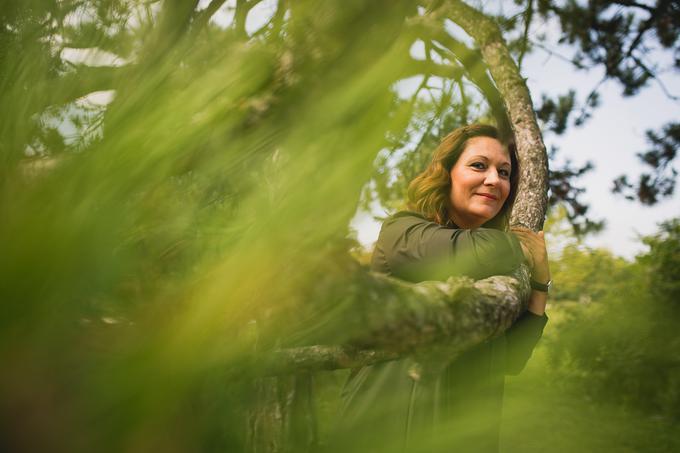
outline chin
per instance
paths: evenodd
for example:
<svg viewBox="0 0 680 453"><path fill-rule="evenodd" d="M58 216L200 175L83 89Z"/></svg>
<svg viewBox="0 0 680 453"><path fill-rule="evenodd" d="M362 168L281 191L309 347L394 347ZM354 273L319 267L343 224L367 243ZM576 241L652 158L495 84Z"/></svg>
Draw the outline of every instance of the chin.
<svg viewBox="0 0 680 453"><path fill-rule="evenodd" d="M484 211L475 213L476 217L482 220L482 223L486 223L486 222L490 221L498 215L499 211L492 211L494 212L487 211Z"/></svg>

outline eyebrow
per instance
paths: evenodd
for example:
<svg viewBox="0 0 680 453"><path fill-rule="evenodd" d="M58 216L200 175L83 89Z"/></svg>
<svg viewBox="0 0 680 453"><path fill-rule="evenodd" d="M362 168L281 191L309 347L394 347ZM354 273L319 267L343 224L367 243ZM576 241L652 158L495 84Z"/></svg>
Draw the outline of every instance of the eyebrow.
<svg viewBox="0 0 680 453"><path fill-rule="evenodd" d="M474 155L469 157L468 162L475 159L476 158L481 158L487 161L490 159L486 156L480 154L478 155ZM512 166L510 162L508 161L504 161L499 165L506 165L511 167Z"/></svg>

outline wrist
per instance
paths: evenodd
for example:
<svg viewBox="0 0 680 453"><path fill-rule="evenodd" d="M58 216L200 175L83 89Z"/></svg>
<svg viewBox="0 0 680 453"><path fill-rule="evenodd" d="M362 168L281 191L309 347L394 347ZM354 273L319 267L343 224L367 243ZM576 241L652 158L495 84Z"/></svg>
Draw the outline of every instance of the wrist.
<svg viewBox="0 0 680 453"><path fill-rule="evenodd" d="M550 290L552 282L549 278L545 280L539 280L532 276L530 279L530 285L532 290L542 292L547 294Z"/></svg>
<svg viewBox="0 0 680 453"><path fill-rule="evenodd" d="M538 316L544 315L547 301L548 294L546 292L542 292L534 290L532 290L528 305L527 310L534 314Z"/></svg>

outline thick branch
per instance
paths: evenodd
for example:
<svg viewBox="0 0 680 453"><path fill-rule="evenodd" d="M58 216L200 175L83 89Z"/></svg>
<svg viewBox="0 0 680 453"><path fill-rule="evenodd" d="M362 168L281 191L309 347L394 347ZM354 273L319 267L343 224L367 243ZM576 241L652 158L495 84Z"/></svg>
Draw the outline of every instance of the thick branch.
<svg viewBox="0 0 680 453"><path fill-rule="evenodd" d="M199 0L168 0L163 3L163 7L159 15L158 25L155 28L149 40L140 53L141 56L140 61L147 60L147 68L157 64L159 59L173 48L180 40L188 29L194 16L194 12Z"/></svg>
<svg viewBox="0 0 680 453"><path fill-rule="evenodd" d="M381 362L398 359L400 354L393 352L369 350L358 350L354 348L341 346L326 346L316 345L305 347L284 349L274 352L262 364L265 375L277 375L324 370L331 370L353 368L370 365Z"/></svg>
<svg viewBox="0 0 680 453"><path fill-rule="evenodd" d="M524 309L529 295L528 272L523 266L514 277L498 276L475 282L467 278L452 278L445 282L427 282L412 284L373 273L367 282L354 290L349 304L343 308L342 325L347 338L342 346L312 346L276 351L258 362L263 374L274 375L308 371L358 367L428 351L443 354L450 359L473 346L503 333Z"/></svg>
<svg viewBox="0 0 680 453"><path fill-rule="evenodd" d="M518 194L512 214L511 223L524 225L535 230L542 229L548 200L547 191L548 161L544 143L536 119L532 101L524 80L521 75L505 44L498 26L493 20L461 1L455 0L447 3L436 12L449 18L463 28L477 43L496 85L504 100L515 135L521 172Z"/></svg>

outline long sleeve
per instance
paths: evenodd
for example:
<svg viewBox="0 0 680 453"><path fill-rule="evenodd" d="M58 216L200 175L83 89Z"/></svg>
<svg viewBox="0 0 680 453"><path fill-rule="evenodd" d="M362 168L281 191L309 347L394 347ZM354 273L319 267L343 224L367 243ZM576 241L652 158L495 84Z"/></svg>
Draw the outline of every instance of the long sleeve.
<svg viewBox="0 0 680 453"><path fill-rule="evenodd" d="M402 212L385 221L381 230L372 259L372 270L413 282L429 280L445 280L449 277L465 275L475 279L481 279L496 275L508 274L515 270L524 260L519 242L513 234L493 229L480 228L471 230L445 227L429 221L414 213ZM541 336L548 319L545 315L541 316L525 311L506 332L506 351L505 374L515 375L522 371Z"/></svg>
<svg viewBox="0 0 680 453"><path fill-rule="evenodd" d="M548 321L548 317L544 314L540 316L526 310L505 333L506 339L506 356L505 373L508 375L517 375L523 370L543 332L544 327Z"/></svg>
<svg viewBox="0 0 680 453"><path fill-rule="evenodd" d="M470 230L444 227L423 218L414 213L403 212L385 221L381 230L372 259L372 269L376 271L414 282L429 280L445 280L449 277L465 275L475 279L480 279L495 275L508 274L517 268L523 260L523 255L518 241L513 234L493 229L481 228Z"/></svg>

